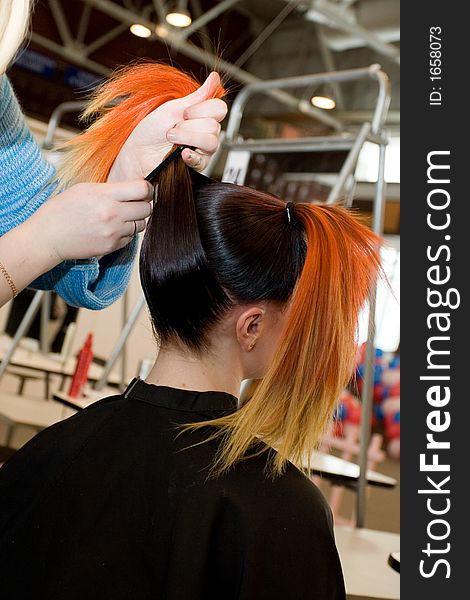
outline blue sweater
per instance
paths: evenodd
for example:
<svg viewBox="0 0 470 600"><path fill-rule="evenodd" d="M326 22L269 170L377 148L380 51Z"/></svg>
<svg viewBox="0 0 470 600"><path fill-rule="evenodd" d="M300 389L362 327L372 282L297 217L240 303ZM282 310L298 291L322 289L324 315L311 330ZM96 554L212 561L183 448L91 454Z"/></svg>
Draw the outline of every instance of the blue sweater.
<svg viewBox="0 0 470 600"><path fill-rule="evenodd" d="M12 229L27 219L54 193L56 185L51 182L55 172L53 167L45 161L27 126L24 118L7 77L3 75L0 79L0 236ZM30 286L35 289L54 290L70 305L97 310L105 308L117 300L124 292L129 282L137 247L137 235L132 242L122 249L100 259L74 260L65 261L33 282Z"/></svg>

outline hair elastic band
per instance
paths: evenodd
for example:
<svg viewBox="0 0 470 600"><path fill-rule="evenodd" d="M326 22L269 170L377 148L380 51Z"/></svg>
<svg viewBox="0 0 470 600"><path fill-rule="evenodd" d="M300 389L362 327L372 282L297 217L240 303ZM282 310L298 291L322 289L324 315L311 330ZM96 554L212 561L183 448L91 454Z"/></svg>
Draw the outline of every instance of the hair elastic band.
<svg viewBox="0 0 470 600"><path fill-rule="evenodd" d="M288 221L290 224L292 220L292 216L294 205L294 203L292 202L288 202L286 206L287 215L288 219Z"/></svg>

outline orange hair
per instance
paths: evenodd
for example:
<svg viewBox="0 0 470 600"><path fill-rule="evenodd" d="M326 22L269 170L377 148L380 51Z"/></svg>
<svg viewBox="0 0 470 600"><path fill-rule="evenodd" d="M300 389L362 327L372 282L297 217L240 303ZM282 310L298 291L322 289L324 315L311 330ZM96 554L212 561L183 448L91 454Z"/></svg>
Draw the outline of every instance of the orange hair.
<svg viewBox="0 0 470 600"><path fill-rule="evenodd" d="M299 203L292 209L296 219L301 222L307 238L307 252L303 268L289 303L286 324L270 368L257 387L252 397L236 412L215 420L188 425L186 429L194 429L210 425L219 428L209 439L222 436L223 440L212 471L215 475L222 473L247 456L260 454L274 447L278 452L273 454L268 469L272 475L281 474L288 460L307 472L311 454L331 417L340 394L352 375L355 362L358 313L368 298L380 269L380 238L342 207ZM266 444L255 444L259 440Z"/></svg>
<svg viewBox="0 0 470 600"><path fill-rule="evenodd" d="M65 185L81 182L105 182L116 158L125 142L136 126L154 110L166 102L183 97L197 90L201 85L188 74L168 65L156 63L145 63L125 67L117 71L94 92L88 105L82 115L82 119L88 119L98 113L98 118L82 133L65 144L66 156L63 167L59 171L59 180ZM224 89L220 85L214 97L221 98L224 94Z"/></svg>

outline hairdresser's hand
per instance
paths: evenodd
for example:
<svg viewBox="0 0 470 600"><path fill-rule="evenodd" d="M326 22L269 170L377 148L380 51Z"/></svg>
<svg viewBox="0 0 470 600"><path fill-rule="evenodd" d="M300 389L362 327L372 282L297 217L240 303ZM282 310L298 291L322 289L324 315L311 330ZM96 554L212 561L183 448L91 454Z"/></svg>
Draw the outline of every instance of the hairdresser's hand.
<svg viewBox="0 0 470 600"><path fill-rule="evenodd" d="M184 149L182 156L187 165L200 171L206 167L211 156L217 149L219 141L220 124L227 112L227 105L221 100L212 97L220 83L219 75L213 71L199 89L185 97L167 102L152 112L137 125L125 143L114 163L107 181L118 181L147 176L163 159L174 144L193 146L197 150Z"/></svg>
<svg viewBox="0 0 470 600"><path fill-rule="evenodd" d="M123 247L130 242L134 233L145 230L145 220L151 213L152 186L143 180L121 183L111 183L77 184L44 203L26 223L31 229L31 235L40 248L44 248L59 262L68 259L83 259L107 254Z"/></svg>

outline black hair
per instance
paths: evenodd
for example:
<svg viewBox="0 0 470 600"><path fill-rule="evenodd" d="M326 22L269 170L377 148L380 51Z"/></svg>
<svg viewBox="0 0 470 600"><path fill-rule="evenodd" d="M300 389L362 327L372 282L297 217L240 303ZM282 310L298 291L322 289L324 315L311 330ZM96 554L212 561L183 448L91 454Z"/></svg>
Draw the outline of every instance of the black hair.
<svg viewBox="0 0 470 600"><path fill-rule="evenodd" d="M268 300L285 304L290 298L305 261L306 245L301 225L297 221L288 219L285 202L269 194L242 186L214 181L188 169L179 157L168 165L160 175L153 214L149 220L143 242L140 257L140 277L155 333L160 343L177 338L193 351L201 351L209 346L208 333L230 307L239 304Z"/></svg>

